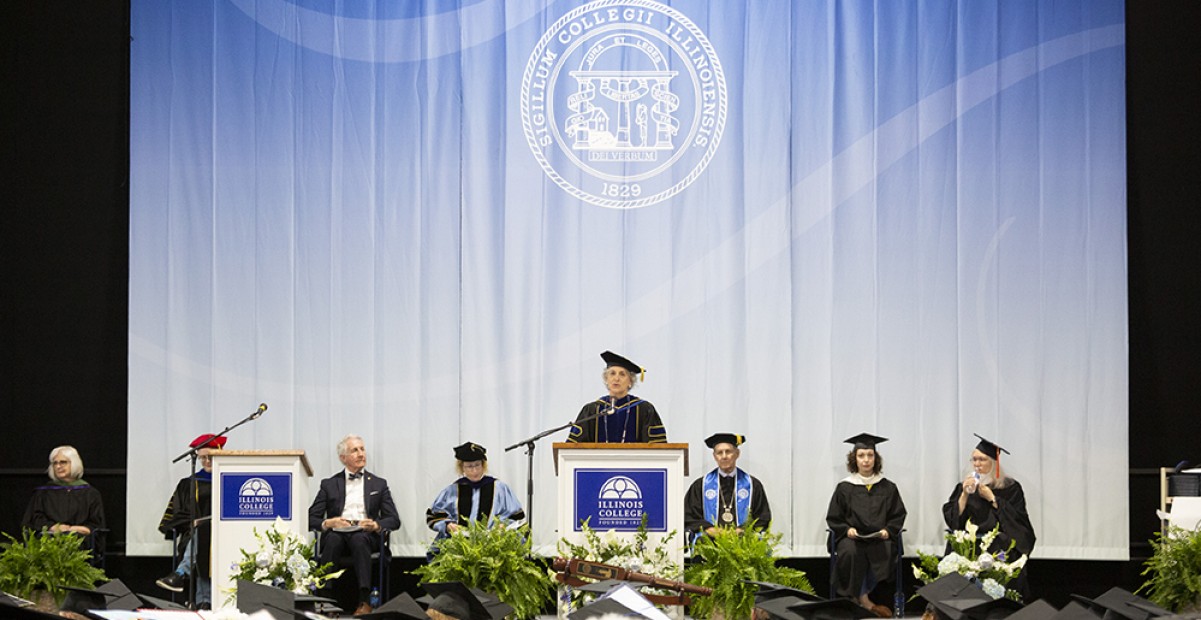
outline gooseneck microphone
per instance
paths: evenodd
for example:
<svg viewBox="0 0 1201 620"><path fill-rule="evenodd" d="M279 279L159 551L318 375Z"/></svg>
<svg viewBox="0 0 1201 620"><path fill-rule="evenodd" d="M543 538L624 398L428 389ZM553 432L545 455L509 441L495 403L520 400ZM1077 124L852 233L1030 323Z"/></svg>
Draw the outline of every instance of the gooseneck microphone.
<svg viewBox="0 0 1201 620"><path fill-rule="evenodd" d="M265 403L261 403L258 408L257 411L250 416L250 419L255 420L262 416L268 409L268 405Z"/></svg>

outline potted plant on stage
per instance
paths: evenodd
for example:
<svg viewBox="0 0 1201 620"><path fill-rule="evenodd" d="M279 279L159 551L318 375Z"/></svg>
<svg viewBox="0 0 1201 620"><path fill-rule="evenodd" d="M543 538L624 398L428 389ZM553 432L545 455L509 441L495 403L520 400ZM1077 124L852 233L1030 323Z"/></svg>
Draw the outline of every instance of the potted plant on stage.
<svg viewBox="0 0 1201 620"><path fill-rule="evenodd" d="M782 535L768 531L756 531L753 520L745 524L742 531L732 528L719 528L713 537L703 536L697 541L692 554L696 562L685 569L685 581L690 584L713 588L712 596L695 598L688 614L695 618L723 618L727 620L745 620L751 618L757 586L748 581L770 582L812 593L813 589L803 571L776 565L776 550Z"/></svg>
<svg viewBox="0 0 1201 620"><path fill-rule="evenodd" d="M99 581L107 580L104 572L90 564L90 552L82 548L83 538L70 534L53 534L24 529L23 539L19 541L7 533L3 534L7 541L0 543L0 590L34 601L40 609L47 610L58 609L69 587L91 589Z"/></svg>
<svg viewBox="0 0 1201 620"><path fill-rule="evenodd" d="M540 614L551 598L551 582L542 564L533 556L527 527L511 528L499 521L490 526L486 520L480 519L461 527L449 537L438 541L438 551L431 562L413 571L420 579L421 583L457 581L496 595L501 601L513 607L517 618L531 618Z"/></svg>
<svg viewBox="0 0 1201 620"><path fill-rule="evenodd" d="M1012 541L1008 549L994 554L987 551L999 533L999 525L981 537L977 537L978 527L968 519L964 530L955 530L945 535L952 551L941 558L918 551L919 561L913 565L914 576L924 583L930 583L947 574L958 573L974 583L994 599L1004 597L1020 602L1021 598L1018 592L1006 586L1020 574L1027 560L1027 555L1009 563L1006 557L1012 554L1016 543Z"/></svg>
<svg viewBox="0 0 1201 620"><path fill-rule="evenodd" d="M1152 542L1153 555L1145 561L1142 575L1150 577L1136 592L1145 592L1151 601L1178 614L1191 614L1201 610L1201 530L1187 530L1170 525L1167 534L1160 532Z"/></svg>
<svg viewBox="0 0 1201 620"><path fill-rule="evenodd" d="M654 545L649 544L648 516L644 513L641 523L632 537L619 536L613 529L602 534L591 528L586 520L580 525L584 539L582 544L576 544L563 537L557 544L557 555L566 558L572 558L614 566L627 570L673 581L681 579L683 570L671 558L671 541L677 536L674 530L663 537ZM560 617L581 608L597 596L565 584L560 584L556 599ZM654 594L669 594L667 591L651 588L645 591Z"/></svg>
<svg viewBox="0 0 1201 620"><path fill-rule="evenodd" d="M263 531L254 528L254 534L259 546L251 550L241 549L242 559L233 565L234 574L230 578L233 584L243 580L279 588L303 595L313 595L329 581L338 578L344 571L330 572L333 567L332 562L320 566L313 557L312 545L301 536L292 531L284 521L278 517L274 523ZM230 595L226 605L235 602L237 593L235 586L226 590Z"/></svg>

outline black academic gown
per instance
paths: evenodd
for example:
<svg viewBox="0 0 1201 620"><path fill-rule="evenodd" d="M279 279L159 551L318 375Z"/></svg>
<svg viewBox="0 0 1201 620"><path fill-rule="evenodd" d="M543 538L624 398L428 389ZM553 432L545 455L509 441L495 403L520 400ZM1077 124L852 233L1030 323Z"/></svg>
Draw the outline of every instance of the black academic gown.
<svg viewBox="0 0 1201 620"><path fill-rule="evenodd" d="M168 537L175 531L177 553L182 554L186 548L192 535L190 524L192 520L211 516L211 478L197 478L194 486L191 476L179 480L162 516L158 528L161 533ZM195 530L198 542L196 561L197 573L208 577L210 569L210 522L207 520L197 524Z"/></svg>
<svg viewBox="0 0 1201 620"><path fill-rule="evenodd" d="M838 596L855 598L860 595L869 571L877 582L888 581L894 573L896 556L895 541L903 528L907 513L897 486L890 480L883 478L872 485L863 485L844 480L838 483L831 498L826 517L827 525L833 533L836 552L835 583ZM890 539L852 539L846 535L853 526L861 535L886 530Z"/></svg>
<svg viewBox="0 0 1201 620"><path fill-rule="evenodd" d="M944 521L949 528L963 530L969 518L978 527L980 536L990 531L999 524L999 533L988 551L993 553L1008 549L1011 541L1017 542L1014 549L1007 554L1006 561L1011 562L1031 552L1035 546L1036 536L1027 510L1024 492L1020 483L1009 478L1007 486L992 489L997 503L996 509L978 493L969 494L964 512L959 513L958 500L962 491L962 482L957 484L949 499L943 506ZM1018 578L1008 585L1028 598L1027 564Z"/></svg>
<svg viewBox="0 0 1201 620"><path fill-rule="evenodd" d="M105 527L104 511L100 492L89 484L65 485L51 482L35 489L22 522L22 527L39 530L58 524L79 525L85 526L94 531Z"/></svg>
<svg viewBox="0 0 1201 620"><path fill-rule="evenodd" d="M710 527L717 525L706 520L704 506L704 475L691 484L685 496L685 527L690 541ZM749 476L752 482L751 501L748 511L748 519L754 519L757 530L764 530L769 527L772 517L770 505L762 484L756 477ZM720 495L727 498L732 496L734 491L734 476L719 478Z"/></svg>
<svg viewBox="0 0 1201 620"><path fill-rule="evenodd" d="M628 404L626 408L608 416L599 417L572 425L567 442L578 443L608 442L613 443L659 443L666 442L666 431L659 415L652 404L635 396L628 395L617 400L615 404L619 409ZM585 404L577 416L576 422L610 407L610 397L606 396L595 401Z"/></svg>

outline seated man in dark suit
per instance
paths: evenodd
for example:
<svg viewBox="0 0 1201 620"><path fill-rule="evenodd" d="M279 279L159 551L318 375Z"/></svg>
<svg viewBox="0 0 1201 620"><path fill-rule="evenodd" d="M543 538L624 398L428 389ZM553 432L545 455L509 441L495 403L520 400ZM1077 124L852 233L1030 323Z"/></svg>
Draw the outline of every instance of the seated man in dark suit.
<svg viewBox="0 0 1201 620"><path fill-rule="evenodd" d="M351 565L357 582L359 603L354 615L370 612L371 555L379 546L379 532L384 529L391 531L400 528L400 520L386 481L366 471L366 452L362 438L356 435L347 435L336 445L339 459L345 467L343 471L321 482L320 489L309 511L309 527L313 530L321 530L321 563L332 562L337 566Z"/></svg>

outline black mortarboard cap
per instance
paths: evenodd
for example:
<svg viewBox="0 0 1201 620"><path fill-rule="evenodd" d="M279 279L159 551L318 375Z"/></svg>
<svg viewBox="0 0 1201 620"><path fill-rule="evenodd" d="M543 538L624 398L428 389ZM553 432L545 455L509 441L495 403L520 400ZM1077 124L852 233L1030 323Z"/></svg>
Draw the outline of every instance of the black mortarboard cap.
<svg viewBox="0 0 1201 620"><path fill-rule="evenodd" d="M1059 612L1055 607L1040 598L1031 603L1027 604L1021 609L1016 611L1007 618L1007 620L1048 620Z"/></svg>
<svg viewBox="0 0 1201 620"><path fill-rule="evenodd" d="M429 594L430 608L459 620L492 620L506 616L512 611L512 607L500 602L490 595L482 591L469 588L461 582L428 582L421 585Z"/></svg>
<svg viewBox="0 0 1201 620"><path fill-rule="evenodd" d="M1049 620L1096 620L1102 616L1090 610L1088 606L1072 600Z"/></svg>
<svg viewBox="0 0 1201 620"><path fill-rule="evenodd" d="M137 598L143 603L136 608L166 609L164 610L187 610L186 606L161 598L144 594L136 594Z"/></svg>
<svg viewBox="0 0 1201 620"><path fill-rule="evenodd" d="M877 444L888 441L888 438L878 436L868 433L861 433L843 440L847 443L853 444L857 448L869 448L874 450Z"/></svg>
<svg viewBox="0 0 1201 620"><path fill-rule="evenodd" d="M465 462L487 461L486 450L483 446L470 442L468 442L454 448L454 455L457 460Z"/></svg>
<svg viewBox="0 0 1201 620"><path fill-rule="evenodd" d="M402 593L376 609L358 617L382 620L428 620L428 616L414 598L407 593Z"/></svg>
<svg viewBox="0 0 1201 620"><path fill-rule="evenodd" d="M627 370L634 375L639 375L645 373L645 369L628 359L610 351L606 351L600 354L606 365L606 368L616 366L623 368Z"/></svg>
<svg viewBox="0 0 1201 620"><path fill-rule="evenodd" d="M798 616L803 620L856 620L864 618L872 618L876 617L872 611L861 606L850 599L841 598L835 599L800 603L789 607L788 610Z"/></svg>
<svg viewBox="0 0 1201 620"><path fill-rule="evenodd" d="M961 611L969 618L973 620L999 620L1007 617L1024 607L1020 602L1004 597L996 599L982 600L965 599L961 598L943 602L945 606Z"/></svg>
<svg viewBox="0 0 1201 620"><path fill-rule="evenodd" d="M33 607L33 602L0 592L0 616L17 620L47 620L54 619L61 620L61 616L42 612Z"/></svg>
<svg viewBox="0 0 1201 620"><path fill-rule="evenodd" d="M1009 451L976 433L972 433L980 440L975 449L980 451L987 455L994 460L998 460L1001 452L1008 454L1010 454Z"/></svg>
<svg viewBox="0 0 1201 620"><path fill-rule="evenodd" d="M758 589L755 595L756 604L774 599L785 598L794 598L800 601L817 601L823 599L817 595L795 588L775 583L750 580L744 580L744 582L757 586Z"/></svg>
<svg viewBox="0 0 1201 620"><path fill-rule="evenodd" d="M96 591L104 593L108 597L107 602L107 609L112 610L124 610L131 611L145 606L140 598L134 593L119 579L113 579L95 588Z"/></svg>
<svg viewBox="0 0 1201 620"><path fill-rule="evenodd" d="M606 580L614 583L612 587L605 591L605 595L566 615L569 620L587 620L608 615L616 615L626 617L648 617L645 613L628 605L634 601L640 601L642 609L654 609L654 605L647 600L637 589L636 584L617 580ZM625 594L624 602L618 591L627 588L632 594ZM598 582L591 585L599 585L606 582Z"/></svg>
<svg viewBox="0 0 1201 620"><path fill-rule="evenodd" d="M916 594L930 603L942 614L951 620L962 620L968 616L962 609L963 604L949 604L958 601L989 601L993 598L963 576L957 573L953 573L943 576L919 588Z"/></svg>
<svg viewBox="0 0 1201 620"><path fill-rule="evenodd" d="M1153 618L1172 614L1171 612L1155 605L1150 601L1118 587L1113 587L1095 599L1090 599L1075 594L1071 596L1078 601L1089 606L1090 610L1110 620L1149 620Z"/></svg>
<svg viewBox="0 0 1201 620"><path fill-rule="evenodd" d="M238 610L246 614L252 614L261 610L277 620L291 620L296 617L294 602L294 594L290 591L240 579L237 583L237 592L236 601Z"/></svg>
<svg viewBox="0 0 1201 620"><path fill-rule="evenodd" d="M705 444L711 449L722 443L728 443L738 447L747 441L745 436L731 433L717 433L712 435L704 440Z"/></svg>

